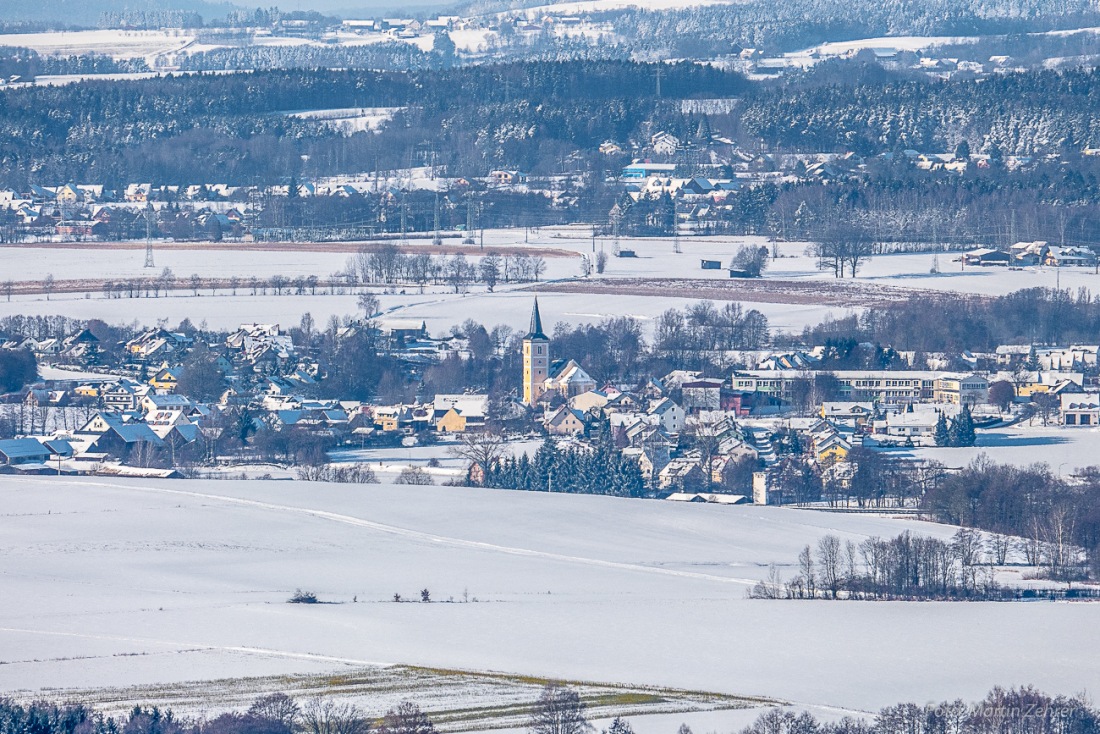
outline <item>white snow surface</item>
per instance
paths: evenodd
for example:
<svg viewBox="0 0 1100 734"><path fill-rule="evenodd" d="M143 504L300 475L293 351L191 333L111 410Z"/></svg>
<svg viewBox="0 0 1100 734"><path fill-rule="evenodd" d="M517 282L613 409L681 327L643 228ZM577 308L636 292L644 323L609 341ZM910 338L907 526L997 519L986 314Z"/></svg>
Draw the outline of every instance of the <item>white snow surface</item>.
<svg viewBox="0 0 1100 734"><path fill-rule="evenodd" d="M775 562L787 576L800 548L828 532L853 541L910 530L946 539L955 529L909 520L774 508L701 506L654 501L442 487L357 486L263 481L152 481L0 477L0 691L117 685L329 670L372 663L397 663L772 696L803 704L867 710L897 701L980 697L993 685L1033 684L1052 692L1095 691L1100 683L1100 635L1092 605L1068 603L797 602L748 600L744 593ZM477 596L478 603L394 604L393 592L413 597L426 587L436 600ZM309 589L331 604L286 605L294 588Z"/></svg>
<svg viewBox="0 0 1100 734"><path fill-rule="evenodd" d="M295 324L306 311L319 323L356 312L355 295L253 296L242 286L235 297L226 291L193 297L188 289L158 300L104 299L98 279L148 278L169 266L182 284L193 272L203 277L296 276L315 275L323 278L345 268L350 253L267 251L260 245L242 244L239 250L168 249L167 245L154 244L156 269L145 270L143 249L118 250L90 244L83 248L0 247L0 272L16 281L40 282L48 273L59 279L90 279L95 289L87 293L54 293L48 302L43 295L14 296L10 302L0 300L0 314L59 314L82 318L101 318L112 323L152 323L160 319L173 326L185 317L213 328L232 328L246 320ZM879 255L862 264L857 278L846 280L877 287L998 295L1032 287L1098 290L1100 278L1092 268L962 268L956 252ZM392 294L380 294L381 305L391 317L424 319L432 333L442 333L469 317L490 326L500 323L523 329L529 319L531 294L526 284L502 284L491 294L482 286L472 286L466 294L448 293L447 287L431 287L422 295L415 286L399 285ZM764 237L681 237L678 254L671 238L620 239L620 247L637 251L638 258L609 257L603 278L688 279L730 283L725 270L700 270L700 259L718 259L725 265L743 244L772 246ZM684 307L693 301L686 293L677 295L541 293L547 322L586 323L621 314L638 318L647 332L663 310ZM553 248L570 254L546 259L545 280L570 280L580 276L582 254L594 259L592 240L584 227L549 227L529 230L490 230L485 233L485 245L513 248ZM850 307L807 304L746 302L743 307L759 309L776 329L799 331L828 317L842 317L860 309L857 304ZM834 280L832 274L818 269L804 242L781 242L776 247L780 256L770 262L764 280L821 282ZM615 245L611 238L599 238L594 248L610 253ZM427 243L415 245L427 252L439 252Z"/></svg>

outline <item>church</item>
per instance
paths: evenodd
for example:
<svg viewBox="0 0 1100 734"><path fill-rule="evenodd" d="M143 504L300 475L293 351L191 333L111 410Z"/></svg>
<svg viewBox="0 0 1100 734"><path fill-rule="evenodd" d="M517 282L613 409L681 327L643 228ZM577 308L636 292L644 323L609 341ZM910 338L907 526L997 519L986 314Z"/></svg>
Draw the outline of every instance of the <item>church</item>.
<svg viewBox="0 0 1100 734"><path fill-rule="evenodd" d="M523 339L523 400L526 405L534 407L548 394L558 394L564 399L595 390L596 383L575 360L551 360L550 341L544 332L537 297L533 305L529 330Z"/></svg>

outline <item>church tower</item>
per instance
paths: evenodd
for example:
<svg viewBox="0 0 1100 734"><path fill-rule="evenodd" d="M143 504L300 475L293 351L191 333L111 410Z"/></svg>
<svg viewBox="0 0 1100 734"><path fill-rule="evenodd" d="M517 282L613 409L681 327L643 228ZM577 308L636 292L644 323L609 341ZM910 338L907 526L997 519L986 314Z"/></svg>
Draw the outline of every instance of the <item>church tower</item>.
<svg viewBox="0 0 1100 734"><path fill-rule="evenodd" d="M534 406L545 390L544 384L549 375L550 356L549 351L549 338L544 334L537 299L536 297L533 307L529 332L523 338L523 400L527 405Z"/></svg>

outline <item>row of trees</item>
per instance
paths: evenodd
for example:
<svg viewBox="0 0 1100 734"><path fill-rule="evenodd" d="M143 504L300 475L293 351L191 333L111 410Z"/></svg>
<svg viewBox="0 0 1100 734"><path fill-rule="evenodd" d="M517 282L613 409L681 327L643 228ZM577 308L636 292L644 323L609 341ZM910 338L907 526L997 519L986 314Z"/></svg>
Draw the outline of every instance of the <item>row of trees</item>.
<svg viewBox="0 0 1100 734"><path fill-rule="evenodd" d="M843 542L835 535L826 535L819 540L815 549L805 545L798 558L798 574L784 583L773 568L768 580L758 583L750 593L755 598L827 599L1002 599L1007 592L999 587L993 579L992 566L980 568L977 564L981 539L979 534L970 530L960 530L950 543L931 537L912 536L908 531L892 539L869 538L858 544L850 540Z"/></svg>
<svg viewBox="0 0 1100 734"><path fill-rule="evenodd" d="M187 720L154 706L135 706L126 717L107 717L85 704L56 705L43 700L23 705L11 699L0 699L0 734L431 734L438 732L429 716L413 701L403 701L377 716L356 705L327 698L312 698L302 704L284 693L273 693L256 698L244 713L224 713L209 719ZM588 734L592 729L586 715L586 706L576 690L551 682L543 688L537 700L529 707L528 730L531 734ZM628 723L617 717L606 734L634 734ZM429 599L426 589L422 594L425 601Z"/></svg>
<svg viewBox="0 0 1100 734"><path fill-rule="evenodd" d="M1088 343L1100 329L1100 296L1085 289L1074 292L1065 289L1029 288L998 296L989 297L964 294L913 294L905 301L879 305L856 316L825 320L813 327L807 327L799 337L783 336L782 343L816 345L841 335L854 341L893 346L896 350L917 352L914 364L920 364L928 353L975 351L991 351L1002 344L1057 344Z"/></svg>
<svg viewBox="0 0 1100 734"><path fill-rule="evenodd" d="M522 252L501 255L490 250L475 262L469 261L461 251L452 255L421 253L404 253L396 245L384 245L378 248L365 248L349 259L346 272L363 282L391 285L406 283L413 284L422 289L429 283L438 285L446 284L458 291L472 283L484 283L491 292L498 283L538 281L545 272L546 263L543 257Z"/></svg>
<svg viewBox="0 0 1100 734"><path fill-rule="evenodd" d="M883 708L875 715L866 719L845 716L838 721L819 721L813 714L773 708L764 713L750 726L742 730L740 734L979 734L1027 732L1031 734L1089 734L1100 730L1100 714L1084 696L1051 696L1027 686L1014 689L994 688L982 701L968 704L960 699L927 704L903 703Z"/></svg>
<svg viewBox="0 0 1100 734"><path fill-rule="evenodd" d="M801 451L795 438L780 435L774 443L781 456L778 469L771 475L772 490L794 505L828 500L832 506L855 505L862 508L915 506L935 521L980 530L984 535L967 533L967 552L958 558L963 565L1020 563L1038 568L1049 578L1066 581L1100 575L1100 472L1095 468L1082 469L1073 478L1064 478L1044 464L1021 467L993 463L983 455L959 472L952 472L936 462L917 462L895 458L876 450L856 447L849 455L850 474L822 473Z"/></svg>

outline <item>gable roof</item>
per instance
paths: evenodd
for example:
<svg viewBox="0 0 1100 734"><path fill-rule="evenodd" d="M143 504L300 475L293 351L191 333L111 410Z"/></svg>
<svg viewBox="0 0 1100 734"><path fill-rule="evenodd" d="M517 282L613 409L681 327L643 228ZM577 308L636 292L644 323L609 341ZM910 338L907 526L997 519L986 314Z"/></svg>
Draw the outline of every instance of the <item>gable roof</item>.
<svg viewBox="0 0 1100 734"><path fill-rule="evenodd" d="M18 459L31 459L49 457L51 452L37 440L32 438L21 438L19 439L12 439L0 440L0 453L10 461Z"/></svg>

